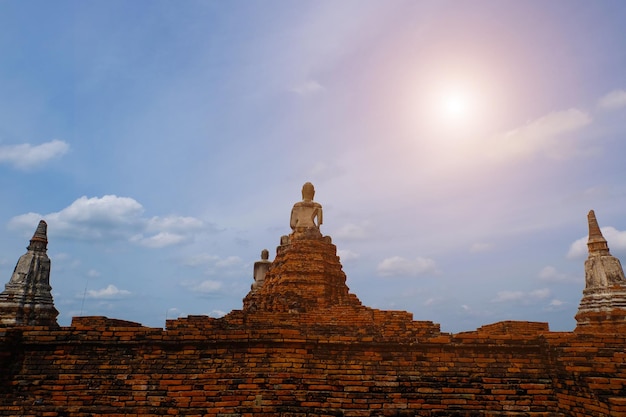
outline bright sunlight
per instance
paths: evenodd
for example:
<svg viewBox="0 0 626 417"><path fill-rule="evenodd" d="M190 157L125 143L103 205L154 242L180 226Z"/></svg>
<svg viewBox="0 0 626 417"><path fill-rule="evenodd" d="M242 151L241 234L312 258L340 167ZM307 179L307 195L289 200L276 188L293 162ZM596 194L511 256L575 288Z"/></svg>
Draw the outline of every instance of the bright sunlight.
<svg viewBox="0 0 626 417"><path fill-rule="evenodd" d="M439 105L440 118L443 123L454 126L465 125L471 122L472 117L476 116L476 110L474 100L467 92L461 91L448 91L441 94Z"/></svg>

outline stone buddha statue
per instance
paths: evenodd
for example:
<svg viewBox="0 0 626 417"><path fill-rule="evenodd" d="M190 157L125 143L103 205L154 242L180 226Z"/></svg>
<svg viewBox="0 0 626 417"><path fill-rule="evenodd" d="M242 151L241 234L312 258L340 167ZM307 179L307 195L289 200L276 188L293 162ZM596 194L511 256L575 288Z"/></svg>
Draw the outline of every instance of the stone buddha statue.
<svg viewBox="0 0 626 417"><path fill-rule="evenodd" d="M271 261L269 261L269 252L267 249L263 249L261 253L261 260L254 263L254 267L253 272L254 282L251 287L251 290L255 290L262 286L264 282L266 274L271 264Z"/></svg>
<svg viewBox="0 0 626 417"><path fill-rule="evenodd" d="M295 203L291 212L290 225L293 231L292 236L297 237L322 237L319 228L323 221L322 206L318 203L313 201L315 190L313 184L306 182L302 188L302 201Z"/></svg>

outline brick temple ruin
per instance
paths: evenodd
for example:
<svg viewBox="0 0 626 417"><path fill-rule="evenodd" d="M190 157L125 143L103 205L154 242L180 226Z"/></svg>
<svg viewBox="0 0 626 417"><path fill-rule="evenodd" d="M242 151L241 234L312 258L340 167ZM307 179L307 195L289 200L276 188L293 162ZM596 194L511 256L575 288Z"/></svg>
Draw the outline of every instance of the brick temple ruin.
<svg viewBox="0 0 626 417"><path fill-rule="evenodd" d="M474 331L455 334L441 333L439 325L426 321L415 321L409 312L376 310L362 305L346 285L346 278L330 237L321 235L322 206L313 201L313 186L307 183L303 189L303 201L295 204L291 216L292 234L281 237L273 262L266 251L254 268L254 283L241 308L221 318L193 316L166 321L166 329L145 327L136 323L102 317L75 317L69 327L59 327L50 291L46 223L40 223L26 253L19 260L5 291L0 294L0 416L135 416L166 415L226 417L265 416L301 417L342 416L512 416L549 417L626 416L626 282L620 261L611 255L592 210L589 214L589 255L585 265L586 282L574 332L550 332L547 323L510 321L486 325Z"/></svg>

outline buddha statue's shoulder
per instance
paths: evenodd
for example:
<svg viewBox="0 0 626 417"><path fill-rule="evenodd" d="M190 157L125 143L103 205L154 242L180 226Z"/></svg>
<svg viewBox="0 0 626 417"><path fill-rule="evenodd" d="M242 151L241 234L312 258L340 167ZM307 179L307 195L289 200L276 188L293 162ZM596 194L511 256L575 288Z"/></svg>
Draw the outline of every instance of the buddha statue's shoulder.
<svg viewBox="0 0 626 417"><path fill-rule="evenodd" d="M313 201L301 201L296 203L292 206L295 208L319 208L323 207L318 203Z"/></svg>

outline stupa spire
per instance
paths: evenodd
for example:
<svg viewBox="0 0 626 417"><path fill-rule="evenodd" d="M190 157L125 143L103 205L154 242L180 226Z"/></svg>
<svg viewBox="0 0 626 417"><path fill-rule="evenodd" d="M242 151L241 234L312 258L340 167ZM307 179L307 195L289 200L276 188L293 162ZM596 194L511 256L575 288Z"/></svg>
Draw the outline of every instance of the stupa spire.
<svg viewBox="0 0 626 417"><path fill-rule="evenodd" d="M588 214L589 235L588 240L588 246L589 254L584 266L585 270L585 287L576 318L578 324L577 329L589 328L602 329L609 329L618 326L626 327L626 281L623 269L619 260L610 254L609 248L606 240L602 234L593 209Z"/></svg>
<svg viewBox="0 0 626 417"><path fill-rule="evenodd" d="M592 256L610 255L609 247L606 240L603 236L600 228L597 221L594 210L590 210L588 214L588 221L589 233L587 246L588 246L589 255Z"/></svg>
<svg viewBox="0 0 626 417"><path fill-rule="evenodd" d="M5 290L0 295L0 325L10 326L15 325L34 325L57 326L56 318L59 312L54 307L49 280L51 262L47 255L47 225L45 221L41 220L27 248L27 253L20 257L9 282L5 286Z"/></svg>

